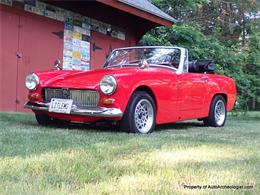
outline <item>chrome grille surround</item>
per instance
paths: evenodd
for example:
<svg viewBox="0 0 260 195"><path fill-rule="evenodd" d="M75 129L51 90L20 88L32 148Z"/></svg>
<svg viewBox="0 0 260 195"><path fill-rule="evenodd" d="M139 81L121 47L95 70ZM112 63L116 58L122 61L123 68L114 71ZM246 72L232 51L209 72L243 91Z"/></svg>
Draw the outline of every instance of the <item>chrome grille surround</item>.
<svg viewBox="0 0 260 195"><path fill-rule="evenodd" d="M60 89L54 88L44 88L43 95L44 102L46 103L50 102L52 98L71 99L73 100L73 104L80 107L97 107L98 105L99 99L100 97L98 92L93 90L81 90L62 88L58 88Z"/></svg>

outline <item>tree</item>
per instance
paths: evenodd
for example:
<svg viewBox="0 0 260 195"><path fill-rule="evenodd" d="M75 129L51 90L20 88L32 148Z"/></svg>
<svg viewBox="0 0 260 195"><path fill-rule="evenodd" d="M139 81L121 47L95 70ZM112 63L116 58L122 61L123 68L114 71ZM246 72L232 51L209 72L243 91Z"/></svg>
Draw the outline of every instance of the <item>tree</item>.
<svg viewBox="0 0 260 195"><path fill-rule="evenodd" d="M214 0L210 1L204 0L152 0L152 2L177 19L179 23L170 28L163 27L159 27L152 30L143 37L141 43L145 45L169 45L182 46L188 48L190 53L189 59L214 59L218 72L229 76L235 79L237 86L239 104L238 109L246 110L253 109L260 109L260 96L259 92L260 84L260 36L260 27L259 23L260 15L260 3L254 0L235 0L229 1L219 0L221 1Z"/></svg>
<svg viewBox="0 0 260 195"><path fill-rule="evenodd" d="M185 24L194 23L194 22L200 25L202 32L207 35L212 35L216 36L219 35L217 38L226 43L236 43L240 40L245 45L245 40L247 36L250 32L250 22L260 16L260 2L255 0L210 0L212 1L204 0L152 0L153 3L175 18L180 22Z"/></svg>

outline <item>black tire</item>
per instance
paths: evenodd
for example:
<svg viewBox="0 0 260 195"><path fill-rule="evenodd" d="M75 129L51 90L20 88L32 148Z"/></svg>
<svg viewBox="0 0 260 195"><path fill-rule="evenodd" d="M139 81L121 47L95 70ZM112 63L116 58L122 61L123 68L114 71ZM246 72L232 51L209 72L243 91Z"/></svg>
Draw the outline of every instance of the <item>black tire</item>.
<svg viewBox="0 0 260 195"><path fill-rule="evenodd" d="M155 129L156 109L155 104L153 99L148 93L141 91L136 91L132 96L129 101L123 117L121 121L120 122L120 130L122 131L126 131L131 133L135 133L146 134L150 133ZM142 107L144 109L139 109ZM141 126L143 126L144 125L143 129Z"/></svg>
<svg viewBox="0 0 260 195"><path fill-rule="evenodd" d="M53 123L52 117L51 119L48 115L40 114L35 114L35 117L38 123L39 124L45 126L52 125Z"/></svg>
<svg viewBox="0 0 260 195"><path fill-rule="evenodd" d="M210 106L209 116L208 117L203 119L204 125L209 126L216 127L220 127L224 126L226 121L227 115L226 106L226 102L225 98L221 95L215 95L213 99Z"/></svg>

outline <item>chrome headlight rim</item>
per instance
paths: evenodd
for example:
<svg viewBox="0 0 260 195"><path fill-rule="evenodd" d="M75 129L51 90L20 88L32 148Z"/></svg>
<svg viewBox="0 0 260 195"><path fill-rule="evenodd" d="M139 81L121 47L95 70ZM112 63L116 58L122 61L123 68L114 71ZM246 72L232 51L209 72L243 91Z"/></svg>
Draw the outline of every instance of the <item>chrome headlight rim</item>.
<svg viewBox="0 0 260 195"><path fill-rule="evenodd" d="M36 90L39 85L40 82L39 79L38 75L36 73L32 73L28 75L27 75L25 80L25 84L27 89L32 91Z"/></svg>
<svg viewBox="0 0 260 195"><path fill-rule="evenodd" d="M117 82L116 78L112 75L107 75L103 76L103 77L100 82L100 89L102 93L106 95L110 95L114 94L115 90L116 92L117 86ZM106 85L110 85L111 89L106 90L104 89L109 86Z"/></svg>

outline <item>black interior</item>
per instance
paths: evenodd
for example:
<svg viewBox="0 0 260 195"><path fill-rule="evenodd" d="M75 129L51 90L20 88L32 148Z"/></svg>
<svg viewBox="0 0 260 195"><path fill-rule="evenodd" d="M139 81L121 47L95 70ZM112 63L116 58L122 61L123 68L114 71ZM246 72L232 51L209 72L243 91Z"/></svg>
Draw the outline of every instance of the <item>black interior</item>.
<svg viewBox="0 0 260 195"><path fill-rule="evenodd" d="M214 74L215 72L215 65L213 60L194 60L190 62L189 63L188 71L192 73L205 73Z"/></svg>

